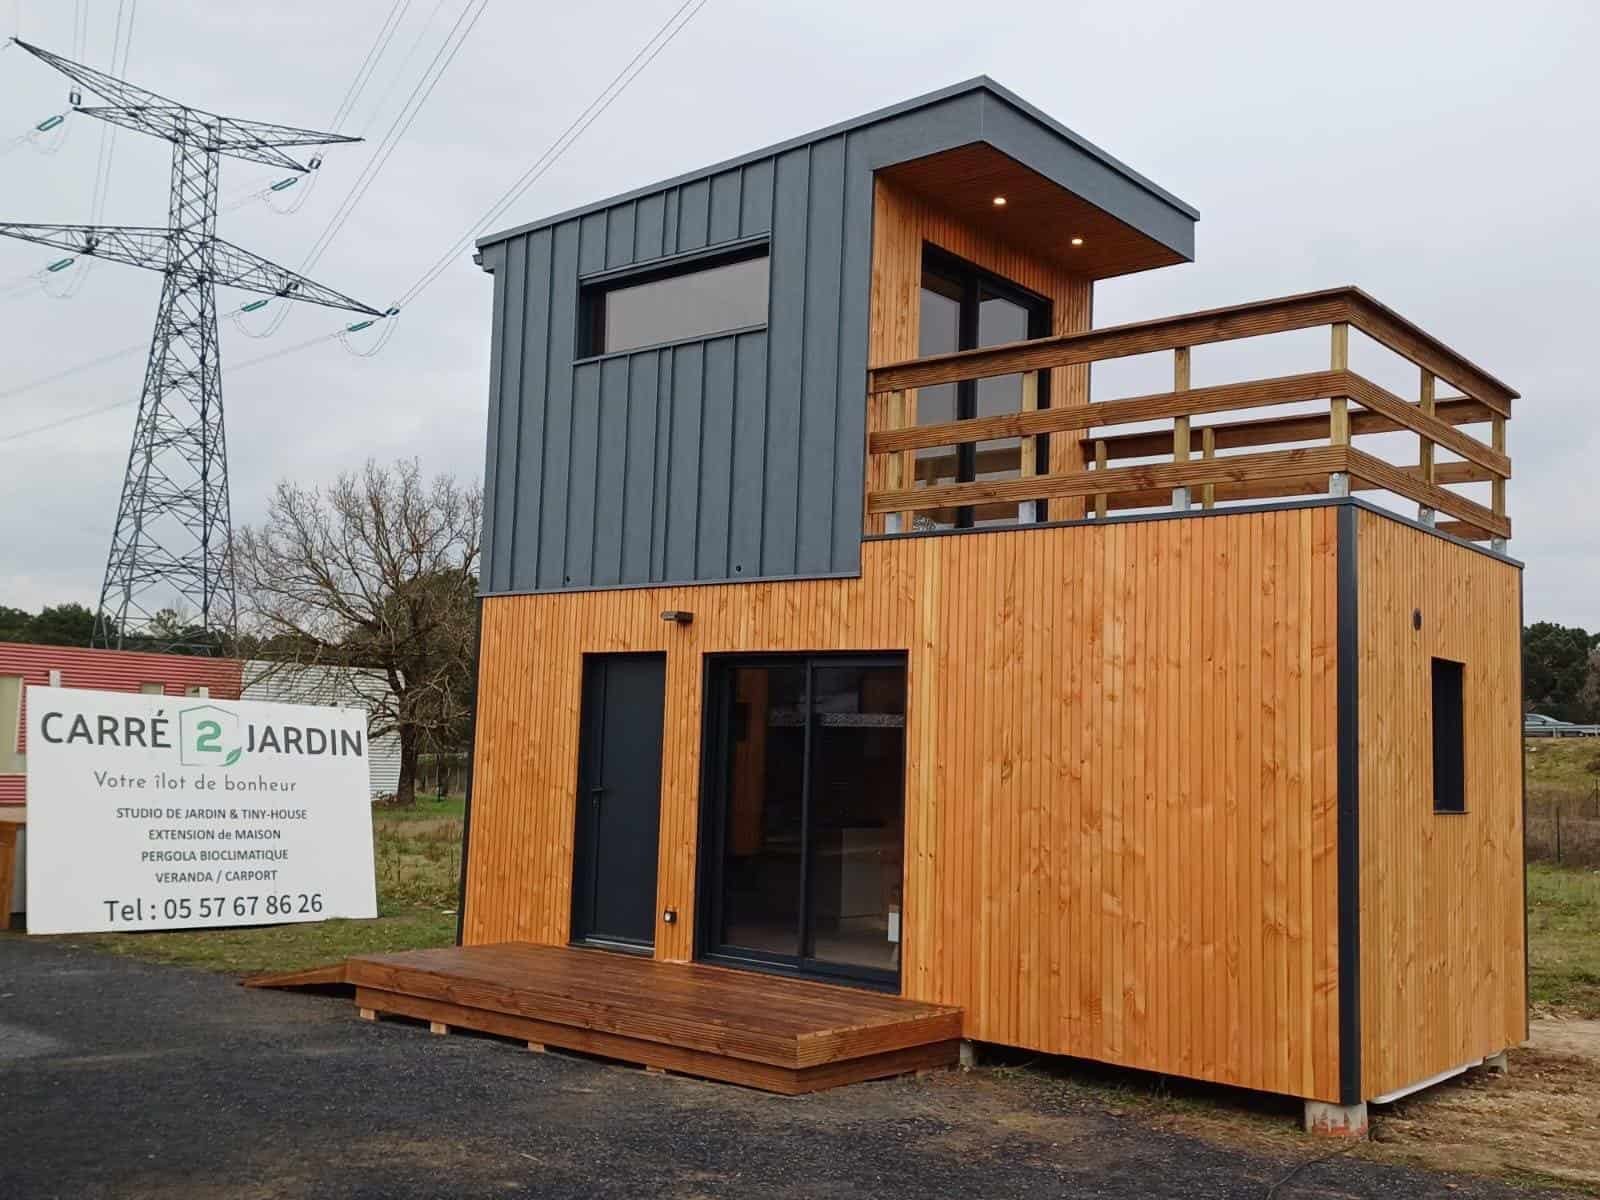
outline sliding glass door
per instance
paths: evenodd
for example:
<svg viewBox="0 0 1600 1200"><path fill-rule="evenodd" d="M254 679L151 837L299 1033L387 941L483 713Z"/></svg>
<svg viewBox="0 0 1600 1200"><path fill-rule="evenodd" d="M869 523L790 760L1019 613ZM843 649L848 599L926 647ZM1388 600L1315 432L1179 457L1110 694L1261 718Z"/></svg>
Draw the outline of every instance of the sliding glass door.
<svg viewBox="0 0 1600 1200"><path fill-rule="evenodd" d="M705 821L703 831L700 948L703 957L780 971L890 986L898 982L905 747L905 667L903 657L815 656L714 659L708 682Z"/></svg>

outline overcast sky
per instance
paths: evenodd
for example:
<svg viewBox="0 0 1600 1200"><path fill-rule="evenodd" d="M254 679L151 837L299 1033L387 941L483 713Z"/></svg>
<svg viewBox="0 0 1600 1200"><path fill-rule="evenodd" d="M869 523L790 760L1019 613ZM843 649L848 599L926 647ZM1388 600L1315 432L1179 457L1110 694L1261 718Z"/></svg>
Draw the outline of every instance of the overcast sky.
<svg viewBox="0 0 1600 1200"><path fill-rule="evenodd" d="M1196 262L1098 285L1095 323L1103 325L1348 283L1363 287L1522 392L1510 428L1512 553L1526 561L1527 617L1600 627L1600 442L1593 348L1600 337L1600 257L1595 232L1600 176L1600 6L1591 1L1266 3L1021 3L715 0L498 225L515 224L715 161L984 72L1200 209ZM469 41L312 276L380 307L402 293L569 123L671 12L678 0L618 0L582 5L492 0ZM143 351L18 395L19 386L148 339L160 277L128 267L98 265L69 301L7 288L56 255L0 238L0 604L96 603L143 369ZM463 254L412 307L381 354L358 358L334 342L241 370L238 363L338 328L340 314L303 305L270 340L254 341L228 324L222 332L234 523L254 522L275 479L322 482L373 457L419 456L425 469L478 479L483 461L491 281ZM392 0L283 0L245 5L141 0L126 77L187 103L240 117L326 128ZM88 222L100 127L83 118L53 156L25 145L0 155L0 220ZM258 201L220 218L220 235L292 266L301 262L374 148L330 148L320 181L298 212L280 216ZM416 0L344 131L379 137L465 0ZM104 220L164 226L169 147L127 133L118 139ZM0 52L0 143L64 106L65 80L15 47ZM72 4L6 0L0 30L65 53L72 49ZM89 0L88 62L107 67L117 3ZM252 163L223 160L223 199L277 177ZM127 407L16 441L5 434L122 399ZM222 310L249 297L222 294Z"/></svg>

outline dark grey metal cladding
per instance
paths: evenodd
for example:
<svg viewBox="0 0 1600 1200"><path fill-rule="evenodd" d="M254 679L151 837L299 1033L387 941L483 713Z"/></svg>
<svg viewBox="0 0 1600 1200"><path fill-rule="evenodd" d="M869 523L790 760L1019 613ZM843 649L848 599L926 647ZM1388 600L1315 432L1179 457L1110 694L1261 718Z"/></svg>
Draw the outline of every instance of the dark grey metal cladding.
<svg viewBox="0 0 1600 1200"><path fill-rule="evenodd" d="M641 584L851 574L860 571L873 173L881 167L985 140L1179 252L1192 256L1194 212L986 79L978 80L712 168L488 238L481 243L484 267L495 275L482 592L494 593ZM585 360L576 360L579 288L588 276L769 238L770 288L768 327Z"/></svg>

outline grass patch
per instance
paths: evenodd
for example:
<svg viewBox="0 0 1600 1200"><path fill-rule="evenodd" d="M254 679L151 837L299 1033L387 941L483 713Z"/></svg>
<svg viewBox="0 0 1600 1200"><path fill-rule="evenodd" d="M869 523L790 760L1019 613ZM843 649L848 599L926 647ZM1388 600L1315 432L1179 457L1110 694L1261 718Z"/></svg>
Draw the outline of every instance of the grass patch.
<svg viewBox="0 0 1600 1200"><path fill-rule="evenodd" d="M60 936L57 940L146 960L239 974L296 970L331 963L355 955L453 944L455 939L464 802L461 797L424 797L408 808L374 807L374 858L380 916L373 920L336 919L321 922L253 927Z"/></svg>
<svg viewBox="0 0 1600 1200"><path fill-rule="evenodd" d="M1530 965L1530 994L1534 1003L1586 1018L1600 1018L1600 871L1533 864L1529 866L1528 881Z"/></svg>
<svg viewBox="0 0 1600 1200"><path fill-rule="evenodd" d="M1592 795L1600 784L1600 738L1525 739L1527 780L1530 791L1546 790L1584 796Z"/></svg>
<svg viewBox="0 0 1600 1200"><path fill-rule="evenodd" d="M434 910L409 910L371 920L337 919L314 923L242 928L193 930L116 934L66 935L51 939L148 961L168 963L239 975L296 970L336 962L354 955L390 952L421 947L453 944L456 930L456 914Z"/></svg>

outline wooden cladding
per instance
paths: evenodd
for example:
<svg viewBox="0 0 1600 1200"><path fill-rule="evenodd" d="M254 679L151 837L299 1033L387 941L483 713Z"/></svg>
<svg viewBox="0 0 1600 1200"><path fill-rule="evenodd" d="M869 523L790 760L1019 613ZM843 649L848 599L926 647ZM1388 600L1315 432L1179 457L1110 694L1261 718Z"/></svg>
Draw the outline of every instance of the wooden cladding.
<svg viewBox="0 0 1600 1200"><path fill-rule="evenodd" d="M1335 675L1335 507L866 542L861 578L495 597L484 600L479 717L464 930L466 942L567 943L582 655L655 650L668 655L658 908L677 917L657 927L657 958L685 961L693 956L705 655L751 651L905 651L908 665L903 995L963 1008L966 1037L1327 1100L1338 1098ZM666 610L694 611L690 626L661 621Z"/></svg>
<svg viewBox="0 0 1600 1200"><path fill-rule="evenodd" d="M1364 511L1358 515L1360 778L1360 876L1362 1077L1365 1096L1381 1095L1518 1043L1527 1037L1525 1001L1520 640L1520 573L1514 565L1463 551L1438 538ZM1465 813L1434 813L1429 669L1435 656L1462 664L1464 683Z"/></svg>
<svg viewBox="0 0 1600 1200"><path fill-rule="evenodd" d="M1053 335L1087 331L1091 322L1092 280L1073 271L1063 259L1020 249L972 226L925 197L881 177L875 180L869 364L878 365L918 354L924 248L931 245L1051 300ZM1051 370L1047 405L1040 412L1055 412L1086 404L1090 393L1087 365ZM892 395L868 395L868 429L916 425L916 392L912 390ZM915 468L910 456L868 457L867 484L868 492L909 487ZM1050 439L1050 473L1077 469L1077 434ZM1055 520L1083 515L1081 502L1055 500L1049 514ZM868 513L865 528L868 533L884 532L883 515Z"/></svg>

